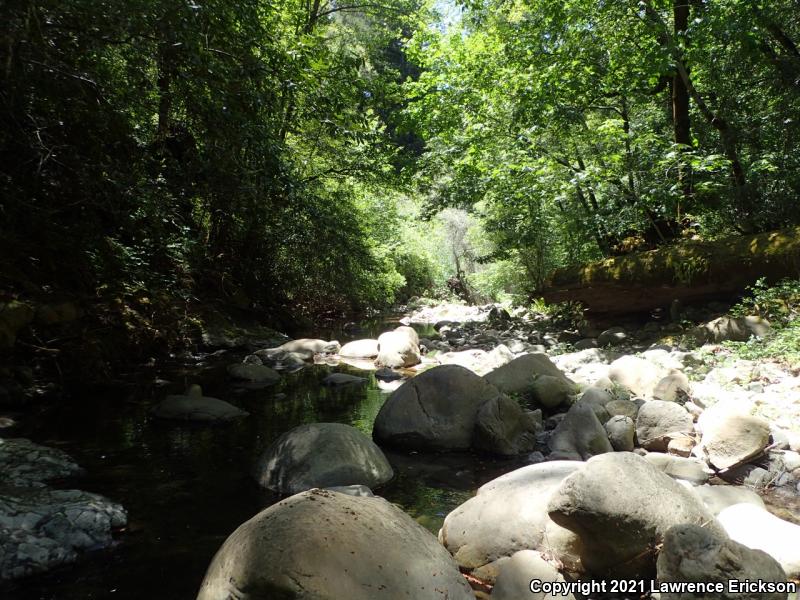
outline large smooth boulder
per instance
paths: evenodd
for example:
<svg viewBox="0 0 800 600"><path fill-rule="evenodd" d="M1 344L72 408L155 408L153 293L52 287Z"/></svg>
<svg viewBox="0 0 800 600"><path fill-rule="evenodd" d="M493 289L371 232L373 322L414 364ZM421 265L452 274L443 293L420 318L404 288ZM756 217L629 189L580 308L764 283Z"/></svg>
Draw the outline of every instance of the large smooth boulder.
<svg viewBox="0 0 800 600"><path fill-rule="evenodd" d="M566 477L582 469L584 463L568 461L554 461L527 466L508 473L483 485L474 496L448 514L439 533L439 539L452 554L461 567L468 570L477 569L526 549L540 550L559 560L573 570L580 570L578 536L553 522L546 512L551 495Z"/></svg>
<svg viewBox="0 0 800 600"><path fill-rule="evenodd" d="M517 394L529 391L532 387L535 377L541 375L548 375L570 382L565 376L545 354L540 353L524 354L485 375L486 380L504 393Z"/></svg>
<svg viewBox="0 0 800 600"><path fill-rule="evenodd" d="M644 359L633 356L626 355L612 362L609 368L608 375L611 381L629 390L635 395L646 398L652 397L655 387L666 374L665 370Z"/></svg>
<svg viewBox="0 0 800 600"><path fill-rule="evenodd" d="M507 445L514 446L522 442L519 437L535 431L533 422L524 419L524 413L518 406L514 408L506 401L498 401L500 393L483 378L462 367L455 365L442 365L430 369L407 381L392 394L380 409L374 424L373 435L376 441L408 449L467 449L474 446L474 442L483 449L503 454ZM492 400L496 403L486 408L479 417L484 405ZM476 434L476 424L480 421L483 430Z"/></svg>
<svg viewBox="0 0 800 600"><path fill-rule="evenodd" d="M381 334L378 339L378 354L375 363L379 366L394 368L403 368L413 366L421 362L421 356L419 348L419 339L415 330L411 327L401 326L392 331Z"/></svg>
<svg viewBox="0 0 800 600"><path fill-rule="evenodd" d="M665 534L662 548L657 561L657 577L659 582L694 582L723 584L723 591L704 594L697 594L674 592L661 592L660 600L694 600L698 597L731 600L785 600L788 594L775 592L739 592L730 590L729 584L730 580L771 582L785 584L786 575L778 562L763 551L755 550L730 539L725 535L695 524L682 524L670 528Z"/></svg>
<svg viewBox="0 0 800 600"><path fill-rule="evenodd" d="M548 443L551 450L550 460L586 460L593 456L614 451L605 429L590 405L579 402L572 406L557 426L550 437Z"/></svg>
<svg viewBox="0 0 800 600"><path fill-rule="evenodd" d="M800 579L800 525L785 521L753 503L743 502L725 508L717 515L717 519L730 538L748 547L766 552L780 563L788 577L792 579Z"/></svg>
<svg viewBox="0 0 800 600"><path fill-rule="evenodd" d="M266 509L236 529L224 543L211 562L196 600L340 600L374 600L378 598L448 598L452 600L475 600L471 590L451 557L432 535L397 507L381 498L366 498L315 489L293 496Z"/></svg>
<svg viewBox="0 0 800 600"><path fill-rule="evenodd" d="M250 414L225 401L212 397L203 396L199 385L191 385L185 395L169 395L154 408L152 413L155 417L163 419L205 422L229 422L246 416Z"/></svg>
<svg viewBox="0 0 800 600"><path fill-rule="evenodd" d="M639 445L651 451L666 452L670 439L689 435L694 432L694 425L692 417L683 406L673 402L654 400L643 404L638 412L636 422L636 432Z"/></svg>
<svg viewBox="0 0 800 600"><path fill-rule="evenodd" d="M610 576L617 578L635 578L651 576L655 568L655 549L668 530L673 526L687 523L703 525L719 531L712 515L692 492L634 453L618 452L594 457L587 461L584 468L567 477L549 499L548 512L553 521L577 534L582 544L581 560L588 572L597 576Z"/></svg>
<svg viewBox="0 0 800 600"><path fill-rule="evenodd" d="M373 489L393 478L393 471L382 451L363 433L351 426L337 423L314 423L301 425L283 434L269 446L259 459L256 469L256 480L264 487L285 494L292 494L316 487L363 485Z"/></svg>
<svg viewBox="0 0 800 600"><path fill-rule="evenodd" d="M762 418L750 415L739 415L731 414L715 422L706 422L701 441L701 446L711 464L718 469L727 469L747 461L761 454L768 444L770 436L770 429L769 422Z"/></svg>
<svg viewBox="0 0 800 600"><path fill-rule="evenodd" d="M363 339L346 343L339 351L339 355L344 358L373 358L377 357L379 352L378 348L379 344L378 340L370 339Z"/></svg>
<svg viewBox="0 0 800 600"><path fill-rule="evenodd" d="M541 583L564 582L564 578L554 566L543 558L541 553L530 550L523 550L516 553L503 563L499 571L491 596L491 600L551 600L555 597L549 593L531 591L531 581L536 580ZM572 594L558 596L564 600L575 600Z"/></svg>

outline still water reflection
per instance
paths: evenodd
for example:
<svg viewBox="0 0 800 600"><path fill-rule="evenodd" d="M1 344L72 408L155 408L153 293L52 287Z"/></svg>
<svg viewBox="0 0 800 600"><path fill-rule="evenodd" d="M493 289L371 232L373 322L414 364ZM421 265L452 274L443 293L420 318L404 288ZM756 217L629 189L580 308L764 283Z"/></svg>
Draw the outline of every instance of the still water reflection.
<svg viewBox="0 0 800 600"><path fill-rule="evenodd" d="M345 366L316 365L285 376L279 385L264 389L237 388L225 376L225 365L242 358L231 353L188 365L173 365L160 371L146 370L125 378L133 381L41 409L39 415L29 417L19 435L66 450L88 471L86 476L67 485L103 494L123 504L129 511L130 525L113 550L92 554L80 563L0 589L0 597L22 600L80 600L100 598L171 600L194 598L208 563L223 541L238 525L279 498L257 487L249 475L256 456L280 434L301 423L334 421L351 424L370 436L374 419L386 397L371 374ZM471 496L478 486L519 464L469 454L409 455L386 451L397 477L376 492L397 504L435 534L448 512ZM201 383L206 394L223 398L249 411L252 416L232 425L209 427L168 424L151 419L148 411L164 394L180 392L191 382ZM336 370L368 377L367 385L334 389L321 386L321 379ZM375 334L388 327L385 323L371 322L358 330L321 332L317 335L345 340Z"/></svg>

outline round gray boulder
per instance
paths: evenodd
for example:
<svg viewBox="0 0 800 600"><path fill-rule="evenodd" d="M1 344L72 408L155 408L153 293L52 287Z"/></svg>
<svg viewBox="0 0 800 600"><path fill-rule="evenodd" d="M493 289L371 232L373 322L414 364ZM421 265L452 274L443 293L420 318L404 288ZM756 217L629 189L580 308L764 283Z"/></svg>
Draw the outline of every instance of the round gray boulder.
<svg viewBox="0 0 800 600"><path fill-rule="evenodd" d="M279 598L289 600L374 600L378 598L447 598L451 600L474 600L474 595L452 558L433 536L397 507L381 498L364 498L315 489L291 497L264 510L238 528L224 543L211 562L196 600L275 600Z"/></svg>
<svg viewBox="0 0 800 600"><path fill-rule="evenodd" d="M475 427L479 412L485 403L495 399L501 394L483 378L462 367L455 365L443 365L432 368L405 382L390 396L381 408L374 423L373 436L376 441L408 449L467 449L472 446Z"/></svg>
<svg viewBox="0 0 800 600"><path fill-rule="evenodd" d="M439 539L452 554L461 567L467 570L475 570L525 549L541 550L556 558L573 570L580 570L578 536L553 522L547 512L548 501L565 477L582 469L585 463L566 461L553 461L520 468L487 483L478 490L477 494L448 514L439 533Z"/></svg>
<svg viewBox="0 0 800 600"><path fill-rule="evenodd" d="M576 533L582 544L581 562L590 574L618 578L635 578L651 576L655 570L656 548L667 531L673 526L687 523L703 525L719 532L720 528L698 497L683 486L634 453L620 452L597 456L586 462L584 468L567 477L551 497L548 507L549 516L558 524Z"/></svg>
<svg viewBox="0 0 800 600"><path fill-rule="evenodd" d="M393 471L382 451L365 435L354 427L337 423L315 423L301 425L283 434L269 446L257 462L255 476L260 485L280 493L291 494L317 487L361 485L373 488L389 481L393 476Z"/></svg>
<svg viewBox="0 0 800 600"><path fill-rule="evenodd" d="M644 403L637 414L636 425L636 430L638 442L641 446L651 451L666 452L670 439L694 433L694 425L692 417L682 405L671 402L655 400Z"/></svg>
<svg viewBox="0 0 800 600"><path fill-rule="evenodd" d="M591 405L578 402L572 406L557 426L550 437L548 443L551 450L550 460L586 460L590 457L608 452L614 452L606 432Z"/></svg>

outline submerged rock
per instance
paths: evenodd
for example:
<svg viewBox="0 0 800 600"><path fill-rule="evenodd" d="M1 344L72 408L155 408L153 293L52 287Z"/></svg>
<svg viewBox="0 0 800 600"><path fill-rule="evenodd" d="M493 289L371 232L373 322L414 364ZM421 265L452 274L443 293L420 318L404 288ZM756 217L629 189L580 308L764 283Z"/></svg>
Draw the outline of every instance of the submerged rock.
<svg viewBox="0 0 800 600"><path fill-rule="evenodd" d="M165 419L204 422L229 422L246 416L250 414L229 403L216 398L203 396L199 385L191 385L186 395L169 395L152 410L154 417Z"/></svg>
<svg viewBox="0 0 800 600"><path fill-rule="evenodd" d="M212 561L202 583L197 600L226 600L233 598L252 600L300 599L329 600L374 600L384 595L388 598L447 598L451 600L475 600L471 589L459 572L455 562L433 536L397 507L381 498L363 498L316 489L295 495L266 509L239 527L225 542Z"/></svg>
<svg viewBox="0 0 800 600"><path fill-rule="evenodd" d="M389 481L393 476L393 471L382 451L363 433L351 426L338 423L315 423L301 425L283 434L269 446L258 461L255 476L260 485L277 492L291 494L317 487L363 485L371 489Z"/></svg>

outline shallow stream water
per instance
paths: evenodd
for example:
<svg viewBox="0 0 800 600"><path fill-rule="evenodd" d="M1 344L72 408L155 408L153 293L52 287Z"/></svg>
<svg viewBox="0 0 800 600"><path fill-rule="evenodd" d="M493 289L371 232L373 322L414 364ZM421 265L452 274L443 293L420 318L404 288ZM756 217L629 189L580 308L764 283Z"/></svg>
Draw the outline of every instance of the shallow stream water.
<svg viewBox="0 0 800 600"><path fill-rule="evenodd" d="M232 351L156 368L145 368L120 376L124 382L40 409L39 415L28 415L14 435L63 449L86 469L86 476L53 485L100 493L126 506L130 522L113 549L88 554L81 562L14 583L10 588L0 590L0 598L19 600L79 600L109 598L132 600L178 600L194 598L210 560L224 540L238 525L280 498L258 487L250 475L257 455L282 433L304 422L338 422L350 424L371 435L373 421L386 397L372 374L345 366L316 365L284 376L279 385L261 389L238 387L226 377L225 367L243 356ZM408 455L386 451L395 471L395 478L376 492L399 506L435 534L447 513L470 497L481 484L521 464L465 453ZM148 415L152 406L168 393L181 393L189 383L201 383L205 394L225 399L251 412L249 417L231 425L203 426L161 422ZM347 330L316 331L315 336L342 341L375 335L397 325L385 320L373 320ZM334 389L323 386L320 381L333 370L369 377L366 385Z"/></svg>

